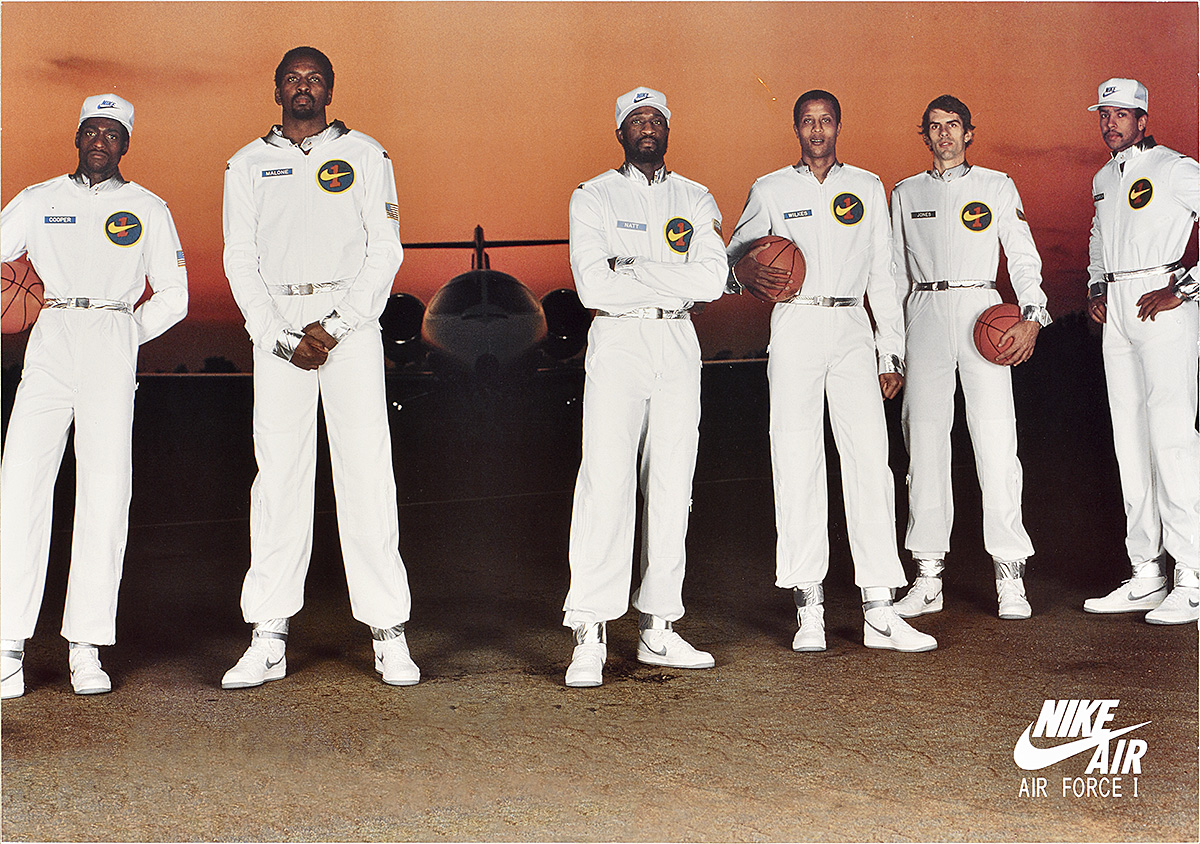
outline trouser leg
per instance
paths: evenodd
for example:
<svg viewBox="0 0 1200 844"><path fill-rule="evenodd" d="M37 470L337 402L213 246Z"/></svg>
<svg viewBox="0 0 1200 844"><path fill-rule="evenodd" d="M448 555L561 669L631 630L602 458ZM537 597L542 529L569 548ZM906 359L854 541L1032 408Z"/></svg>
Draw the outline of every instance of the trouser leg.
<svg viewBox="0 0 1200 844"><path fill-rule="evenodd" d="M846 312L840 327L842 353L831 368L826 384L831 423L841 462L843 492L850 546L855 570L855 584L862 588L903 586L907 582L897 553L894 493L894 479L888 464L888 438L873 342L865 314Z"/></svg>
<svg viewBox="0 0 1200 844"><path fill-rule="evenodd" d="M564 604L564 626L572 626L618 619L628 609L635 513L637 452L646 418L648 394L645 359L632 335L637 329L612 319L599 318L592 325L586 359L581 461L574 494L569 547L571 582Z"/></svg>
<svg viewBox="0 0 1200 844"><path fill-rule="evenodd" d="M374 628L390 628L408 621L411 603L406 570L399 551L398 511L384 383L384 370L380 335L376 326L364 326L351 333L336 347L318 373L329 439L340 538L353 617Z"/></svg>
<svg viewBox="0 0 1200 844"><path fill-rule="evenodd" d="M0 639L21 640L32 637L41 605L46 577L53 512L52 502L55 482L73 415L71 390L60 378L29 363L35 351L31 342L24 374L18 388L0 462Z"/></svg>
<svg viewBox="0 0 1200 844"><path fill-rule="evenodd" d="M662 377L655 379L648 404L646 429L641 460L642 487L645 505L641 583L633 596L632 605L641 612L669 621L678 620L684 613L682 590L685 572L685 546L699 433L700 405L700 352L690 323L663 326L661 356L657 364Z"/></svg>
<svg viewBox="0 0 1200 844"><path fill-rule="evenodd" d="M312 550L318 385L316 373L303 370L256 347L254 351L254 443L258 472L251 489L251 564L243 585L241 605L245 620L251 623L293 616L303 605L304 582Z"/></svg>

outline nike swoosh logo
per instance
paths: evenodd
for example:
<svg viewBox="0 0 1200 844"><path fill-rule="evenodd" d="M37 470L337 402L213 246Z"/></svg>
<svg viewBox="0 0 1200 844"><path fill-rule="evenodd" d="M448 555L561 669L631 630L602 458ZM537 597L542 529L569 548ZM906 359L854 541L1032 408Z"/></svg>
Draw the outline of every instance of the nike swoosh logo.
<svg viewBox="0 0 1200 844"><path fill-rule="evenodd" d="M17 669L8 675L0 679L0 681L6 681L14 677L22 671L22 667L18 667Z"/></svg>
<svg viewBox="0 0 1200 844"><path fill-rule="evenodd" d="M891 637L892 633L889 624L885 629L881 629L872 624L869 620L864 619L865 623L874 630L882 635L886 637Z"/></svg>
<svg viewBox="0 0 1200 844"><path fill-rule="evenodd" d="M281 663L284 657L281 656L280 658L272 662L271 660L267 659L266 662L266 668L270 669L276 666Z"/></svg>
<svg viewBox="0 0 1200 844"><path fill-rule="evenodd" d="M352 174L348 172L344 173L337 173L326 170L320 172L320 179L324 181L329 181L344 177L348 177Z"/></svg>
<svg viewBox="0 0 1200 844"><path fill-rule="evenodd" d="M108 230L111 234L118 235L132 228L137 227L137 223L120 226L118 226L114 223L110 223L108 226Z"/></svg>
<svg viewBox="0 0 1200 844"><path fill-rule="evenodd" d="M1131 192L1129 197L1131 201L1136 199L1143 195L1151 190L1150 188L1146 188L1136 192Z"/></svg>
<svg viewBox="0 0 1200 844"><path fill-rule="evenodd" d="M1140 596L1136 596L1131 592L1127 595L1127 600L1132 601L1136 601L1141 600L1161 591L1161 587L1153 590Z"/></svg>
<svg viewBox="0 0 1200 844"><path fill-rule="evenodd" d="M659 656L665 656L667 652L665 645L661 650L657 650L651 647L643 640L642 645L650 652Z"/></svg>
<svg viewBox="0 0 1200 844"><path fill-rule="evenodd" d="M973 214L968 212L964 212L963 216L964 220L972 222L984 216L989 212L985 211L981 211Z"/></svg>
<svg viewBox="0 0 1200 844"><path fill-rule="evenodd" d="M1032 745L1029 740L1034 724L1029 725L1019 739L1013 750L1013 758L1017 766L1025 770L1038 770L1051 766L1092 748L1151 723L1149 721L1116 731L1100 730L1095 735L1047 748L1039 748Z"/></svg>
<svg viewBox="0 0 1200 844"><path fill-rule="evenodd" d="M114 109L118 106L114 103L102 103L97 106L98 109Z"/></svg>
<svg viewBox="0 0 1200 844"><path fill-rule="evenodd" d="M1189 599L1189 605L1192 607L1200 607L1200 602Z"/></svg>
<svg viewBox="0 0 1200 844"><path fill-rule="evenodd" d="M936 595L932 597L926 595L924 599L924 604L927 605L934 603L937 599Z"/></svg>
<svg viewBox="0 0 1200 844"><path fill-rule="evenodd" d="M834 209L837 216L842 217L853 211L858 205L858 203L855 203L848 207L838 207Z"/></svg>
<svg viewBox="0 0 1200 844"><path fill-rule="evenodd" d="M672 242L676 242L687 235L693 230L689 229L678 233L669 231L667 234L668 239Z"/></svg>

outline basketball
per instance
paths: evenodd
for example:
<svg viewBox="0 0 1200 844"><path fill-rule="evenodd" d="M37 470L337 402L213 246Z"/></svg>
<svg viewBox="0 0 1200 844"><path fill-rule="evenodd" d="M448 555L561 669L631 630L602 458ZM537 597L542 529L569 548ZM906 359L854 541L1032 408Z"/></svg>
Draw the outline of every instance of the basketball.
<svg viewBox="0 0 1200 844"><path fill-rule="evenodd" d="M785 288L774 297L767 297L768 301L777 302L789 299L800 291L805 277L806 263L803 253L793 242L783 237L768 235L751 242L749 252L760 246L767 247L753 257L759 264L791 272L791 278Z"/></svg>
<svg viewBox="0 0 1200 844"><path fill-rule="evenodd" d="M1021 321L1020 310L1017 305L1009 303L1000 303L987 308L977 319L974 329L974 343L981 355L991 363L995 363L998 356L1009 349L1007 345L1003 351L998 346L1001 336L1014 325Z"/></svg>
<svg viewBox="0 0 1200 844"><path fill-rule="evenodd" d="M30 264L22 260L2 263L2 315L0 315L0 334L15 334L25 331L33 325L44 303L44 285Z"/></svg>

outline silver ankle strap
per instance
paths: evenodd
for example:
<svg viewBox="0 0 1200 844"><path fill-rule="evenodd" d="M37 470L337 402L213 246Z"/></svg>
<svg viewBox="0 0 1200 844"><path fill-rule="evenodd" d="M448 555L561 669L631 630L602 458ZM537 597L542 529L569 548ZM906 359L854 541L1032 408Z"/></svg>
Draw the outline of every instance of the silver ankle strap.
<svg viewBox="0 0 1200 844"><path fill-rule="evenodd" d="M1181 564L1177 563L1174 569L1174 586L1178 588L1200 588L1200 573L1197 569L1187 568Z"/></svg>
<svg viewBox="0 0 1200 844"><path fill-rule="evenodd" d="M1162 558L1143 562L1136 562L1132 563L1132 578L1150 578L1165 577L1165 571Z"/></svg>
<svg viewBox="0 0 1200 844"><path fill-rule="evenodd" d="M577 624L572 628L577 645L589 644L606 644L606 626L605 622L595 622L589 623Z"/></svg>
<svg viewBox="0 0 1200 844"><path fill-rule="evenodd" d="M383 641L400 638L405 634L405 625L402 623L389 628L382 628L370 627L372 638L377 641Z"/></svg>
<svg viewBox="0 0 1200 844"><path fill-rule="evenodd" d="M889 607L893 606L893 601L889 599L887 600L877 600L865 602L862 605L864 612L874 609L884 607Z"/></svg>
<svg viewBox="0 0 1200 844"><path fill-rule="evenodd" d="M793 587L793 595L797 608L814 605L822 604L824 599L823 584L819 583L815 585L806 587Z"/></svg>
<svg viewBox="0 0 1200 844"><path fill-rule="evenodd" d="M939 558L935 559L918 558L914 557L918 567L918 577L940 577L944 569L944 560Z"/></svg>
<svg viewBox="0 0 1200 844"><path fill-rule="evenodd" d="M639 630L649 630L654 629L671 631L673 628L672 622L646 613L640 613L639 618Z"/></svg>
<svg viewBox="0 0 1200 844"><path fill-rule="evenodd" d="M1020 559L1012 561L1004 561L994 560L994 566L995 576L997 580L1006 579L1018 579L1023 578L1026 566L1026 559Z"/></svg>

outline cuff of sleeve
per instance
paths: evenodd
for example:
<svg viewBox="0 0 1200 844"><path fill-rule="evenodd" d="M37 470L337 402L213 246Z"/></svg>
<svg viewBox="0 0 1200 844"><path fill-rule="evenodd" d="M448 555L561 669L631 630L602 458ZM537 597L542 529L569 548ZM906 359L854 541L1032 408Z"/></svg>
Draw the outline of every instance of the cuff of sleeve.
<svg viewBox="0 0 1200 844"><path fill-rule="evenodd" d="M1052 323L1052 319L1044 306L1035 304L1021 306L1021 319L1024 321L1032 321L1036 322L1042 327L1047 327Z"/></svg>
<svg viewBox="0 0 1200 844"><path fill-rule="evenodd" d="M340 343L354 329L335 309L319 321L322 328Z"/></svg>
<svg viewBox="0 0 1200 844"><path fill-rule="evenodd" d="M625 271L632 272L639 264L639 257L615 257L613 270L619 272Z"/></svg>
<svg viewBox="0 0 1200 844"><path fill-rule="evenodd" d="M880 375L893 373L901 375L903 377L905 373L905 363L898 355L892 354L880 354L878 361Z"/></svg>
<svg viewBox="0 0 1200 844"><path fill-rule="evenodd" d="M304 337L304 333L293 329L284 329L277 338L273 352L277 356L286 361L290 361L299 343Z"/></svg>
<svg viewBox="0 0 1200 844"><path fill-rule="evenodd" d="M736 277L734 266L731 265L725 288L725 292L739 295L743 293L744 287Z"/></svg>
<svg viewBox="0 0 1200 844"><path fill-rule="evenodd" d="M1190 272L1174 283L1174 294L1183 301L1194 301L1200 298L1200 279L1195 278L1197 271L1194 267Z"/></svg>
<svg viewBox="0 0 1200 844"><path fill-rule="evenodd" d="M1105 296L1107 292L1107 282L1103 281L1094 281L1089 284L1088 293L1088 298L1091 299Z"/></svg>

